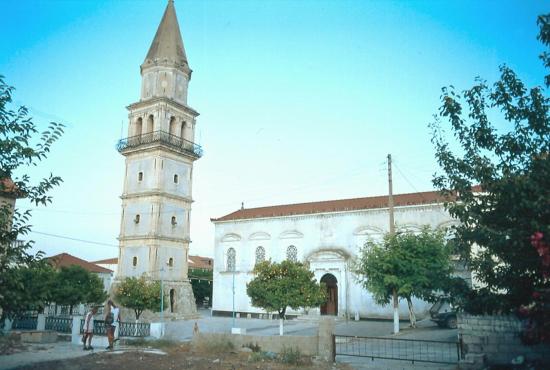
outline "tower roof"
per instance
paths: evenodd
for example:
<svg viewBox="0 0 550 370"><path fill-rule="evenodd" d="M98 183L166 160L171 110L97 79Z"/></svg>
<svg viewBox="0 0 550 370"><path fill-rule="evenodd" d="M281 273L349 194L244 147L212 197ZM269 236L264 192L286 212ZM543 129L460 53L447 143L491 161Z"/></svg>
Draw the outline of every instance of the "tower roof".
<svg viewBox="0 0 550 370"><path fill-rule="evenodd" d="M189 68L177 18L173 0L169 0L152 43L145 59L141 67L143 69L152 66L159 65L175 67L180 69L189 70Z"/></svg>

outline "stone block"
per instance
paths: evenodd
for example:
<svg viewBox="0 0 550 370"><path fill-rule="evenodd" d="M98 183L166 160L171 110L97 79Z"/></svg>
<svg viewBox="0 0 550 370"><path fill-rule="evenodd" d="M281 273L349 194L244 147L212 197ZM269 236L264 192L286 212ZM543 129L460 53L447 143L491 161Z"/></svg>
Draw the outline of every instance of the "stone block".
<svg viewBox="0 0 550 370"><path fill-rule="evenodd" d="M235 334L242 335L246 334L246 328L231 328L231 334Z"/></svg>
<svg viewBox="0 0 550 370"><path fill-rule="evenodd" d="M42 343L40 344L49 343L55 343L57 340L57 333L53 331L37 330L33 331L29 331L21 332L21 341L28 343Z"/></svg>
<svg viewBox="0 0 550 370"><path fill-rule="evenodd" d="M163 337L165 332L165 323L156 322L150 324L150 336L159 339Z"/></svg>

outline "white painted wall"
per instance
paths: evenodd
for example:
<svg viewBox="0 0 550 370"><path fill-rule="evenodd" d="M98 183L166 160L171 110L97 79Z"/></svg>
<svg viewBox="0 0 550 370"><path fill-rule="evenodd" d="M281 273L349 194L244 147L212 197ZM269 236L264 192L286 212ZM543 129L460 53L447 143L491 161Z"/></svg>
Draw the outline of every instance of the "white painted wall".
<svg viewBox="0 0 550 370"><path fill-rule="evenodd" d="M358 311L361 317L391 317L391 306L382 307L375 304L370 294L362 288L350 270L350 264L358 256L360 249L368 239L380 240L389 229L389 218L387 209L366 210L317 214L219 222L215 222L215 242L213 300L212 309L216 311L232 311L232 303L233 273L226 271L227 252L230 247L236 249L235 296L235 310L242 312L263 312L259 309L252 306L246 292L246 283L253 278L252 271L255 261L255 251L257 246L265 247L266 258L278 262L285 259L288 246L293 245L297 247L299 261L310 261L310 267L319 281L325 273L332 273L338 280L338 311L341 316L348 314L352 316ZM442 204L395 207L395 221L397 230L418 230L426 224L432 228L446 227L455 222L444 209ZM414 304L417 312L421 313L429 308L429 304L416 300ZM405 301L400 306L400 314L404 317L409 316ZM318 313L318 308L309 312Z"/></svg>

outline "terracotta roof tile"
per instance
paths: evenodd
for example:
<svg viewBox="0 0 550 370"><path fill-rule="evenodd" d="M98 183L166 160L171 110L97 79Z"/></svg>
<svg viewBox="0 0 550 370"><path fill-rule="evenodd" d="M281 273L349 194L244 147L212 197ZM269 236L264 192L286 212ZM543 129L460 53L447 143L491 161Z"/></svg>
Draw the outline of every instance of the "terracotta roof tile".
<svg viewBox="0 0 550 370"><path fill-rule="evenodd" d="M24 195L13 181L11 178L4 178L0 179L0 195L6 196L12 198L20 198L24 197Z"/></svg>
<svg viewBox="0 0 550 370"><path fill-rule="evenodd" d="M246 219L277 217L284 216L336 212L362 210L382 208L388 207L388 195L371 197L335 200L272 206L246 209L241 209L216 219L211 219L212 222ZM428 192L424 192L401 194L394 195L394 206L398 207L401 206L442 203L445 199L439 192L433 191Z"/></svg>
<svg viewBox="0 0 550 370"><path fill-rule="evenodd" d="M67 253L63 253L53 256L47 258L53 266L57 268L64 267L68 267L74 265L81 266L86 270L90 272L99 273L112 273L113 271L109 269L99 266L74 256Z"/></svg>
<svg viewBox="0 0 550 370"><path fill-rule="evenodd" d="M202 269L211 270L213 269L213 259L208 257L196 256L191 256L190 254L188 260L189 264L189 268L198 268Z"/></svg>

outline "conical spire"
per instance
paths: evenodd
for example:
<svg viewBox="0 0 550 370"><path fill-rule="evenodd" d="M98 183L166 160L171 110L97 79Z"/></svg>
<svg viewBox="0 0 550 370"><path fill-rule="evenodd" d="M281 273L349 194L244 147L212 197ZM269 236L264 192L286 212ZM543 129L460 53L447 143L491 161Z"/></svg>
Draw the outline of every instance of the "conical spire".
<svg viewBox="0 0 550 370"><path fill-rule="evenodd" d="M184 48L173 0L169 0L163 16L146 57L141 67L143 69L152 66L159 65L170 66L189 70L188 64Z"/></svg>

